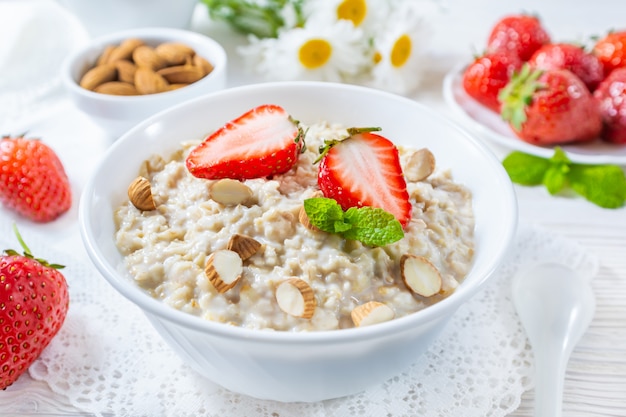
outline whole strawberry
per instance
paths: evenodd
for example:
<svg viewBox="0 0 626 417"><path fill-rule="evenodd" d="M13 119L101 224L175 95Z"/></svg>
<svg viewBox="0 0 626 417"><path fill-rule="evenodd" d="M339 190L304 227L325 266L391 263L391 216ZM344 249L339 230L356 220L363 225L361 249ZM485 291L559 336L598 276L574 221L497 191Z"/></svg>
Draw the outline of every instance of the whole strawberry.
<svg viewBox="0 0 626 417"><path fill-rule="evenodd" d="M361 207L366 206L382 209L394 215L403 227L407 227L412 215L412 208L396 146L385 137L370 132L380 128L353 128L348 130L349 137L339 140L327 142L321 151L318 173L318 184L324 196L336 200L343 210L347 210L352 207Z"/></svg>
<svg viewBox="0 0 626 417"><path fill-rule="evenodd" d="M603 120L603 129L601 137L608 142L620 144L626 144L626 67L613 70L594 92L594 96L599 102L599 107Z"/></svg>
<svg viewBox="0 0 626 417"><path fill-rule="evenodd" d="M16 212L25 217L36 222L48 222L53 220L70 209L72 202L71 187L63 166L55 152L42 141L35 139L28 139L22 136L14 137L0 137L0 203L5 207Z"/></svg>
<svg viewBox="0 0 626 417"><path fill-rule="evenodd" d="M588 141L598 137L602 127L602 121L596 101L582 81L569 70L540 70L524 65L520 73L513 77L510 83L502 90L500 98L502 102L502 117L509 123L516 135L525 141L538 145L552 145Z"/></svg>
<svg viewBox="0 0 626 417"><path fill-rule="evenodd" d="M539 18L530 15L522 14L516 14L503 17L493 26L488 38L487 47L487 52L503 52L515 54L523 61L527 61L538 48L550 42L550 36L543 26Z"/></svg>
<svg viewBox="0 0 626 417"><path fill-rule="evenodd" d="M228 178L240 180L244 179L261 178L283 173L291 169L297 162L299 153L304 149L304 134L298 122L292 119L282 107L270 104L265 104L252 109L218 129L190 152L186 159L186 165L190 173L198 178L213 179Z"/></svg>
<svg viewBox="0 0 626 417"><path fill-rule="evenodd" d="M566 43L553 43L544 45L535 52L528 62L536 68L544 70L565 69L569 70L579 77L583 81L590 91L594 91L597 86L604 78L604 66L595 55L585 50L583 46Z"/></svg>
<svg viewBox="0 0 626 417"><path fill-rule="evenodd" d="M69 304L68 290L65 278L57 269L63 266L49 264L45 261L34 258L16 231L19 240L24 250L23 256L12 250L5 250L0 257L0 319L0 389L5 389L18 379L40 355L60 329L65 319Z"/></svg>
<svg viewBox="0 0 626 417"><path fill-rule="evenodd" d="M465 70L463 74L463 87L467 94L486 107L495 112L500 113L500 103L498 97L500 90L506 86L513 74L521 68L522 62L518 56L507 52L496 52L485 54L476 58Z"/></svg>
<svg viewBox="0 0 626 417"><path fill-rule="evenodd" d="M624 31L620 31L612 32L597 41L593 48L593 52L604 65L605 72L607 75L616 68L626 67L626 30Z"/></svg>

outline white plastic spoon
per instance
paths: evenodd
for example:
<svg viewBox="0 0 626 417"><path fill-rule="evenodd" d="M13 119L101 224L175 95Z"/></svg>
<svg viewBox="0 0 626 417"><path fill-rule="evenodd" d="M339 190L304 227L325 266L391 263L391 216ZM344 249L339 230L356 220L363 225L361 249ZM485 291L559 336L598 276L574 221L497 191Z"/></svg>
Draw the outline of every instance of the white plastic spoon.
<svg viewBox="0 0 626 417"><path fill-rule="evenodd" d="M565 265L554 263L543 263L522 271L515 276L512 283L513 302L532 346L535 360L535 417L561 417L563 389L566 366L574 348L592 321L595 309L595 299L590 283L590 278L586 278Z"/></svg>

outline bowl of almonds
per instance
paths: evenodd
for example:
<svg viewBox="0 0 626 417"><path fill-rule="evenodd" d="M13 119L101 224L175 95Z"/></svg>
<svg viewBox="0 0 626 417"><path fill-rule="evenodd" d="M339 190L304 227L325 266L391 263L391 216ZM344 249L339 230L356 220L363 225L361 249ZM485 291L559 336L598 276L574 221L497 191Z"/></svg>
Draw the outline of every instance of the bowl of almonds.
<svg viewBox="0 0 626 417"><path fill-rule="evenodd" d="M363 87L323 82L279 82L231 88L182 103L145 120L113 143L85 187L79 209L79 222L85 249L102 276L120 293L141 308L163 339L198 373L229 390L259 398L282 401L319 401L358 393L403 372L428 349L458 309L490 281L516 234L517 208L513 187L500 162L480 140L411 99Z"/></svg>
<svg viewBox="0 0 626 417"><path fill-rule="evenodd" d="M179 103L205 94L223 89L226 84L227 55L221 45L214 40L202 34L185 30L168 28L144 28L117 32L94 39L87 45L66 59L62 76L64 85L77 107L89 116L112 137L116 138L142 120L160 111Z"/></svg>

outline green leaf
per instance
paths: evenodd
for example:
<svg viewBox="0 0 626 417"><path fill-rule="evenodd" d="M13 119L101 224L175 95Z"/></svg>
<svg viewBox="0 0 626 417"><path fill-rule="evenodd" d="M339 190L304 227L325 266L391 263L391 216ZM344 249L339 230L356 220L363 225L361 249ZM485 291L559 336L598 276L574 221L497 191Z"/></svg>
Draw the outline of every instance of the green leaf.
<svg viewBox="0 0 626 417"><path fill-rule="evenodd" d="M374 246L383 246L402 239L404 233L400 222L391 214L380 208L366 207L357 208L353 207L344 212L339 204L333 199L323 198L312 198L304 200L304 208L310 222L320 230L339 235L346 239L357 240L367 245Z"/></svg>
<svg viewBox="0 0 626 417"><path fill-rule="evenodd" d="M503 161L503 165L514 183L531 186L544 184L550 194L554 195L568 188L595 204L604 208L616 208L624 206L626 202L626 181L625 174L622 168L616 165L596 165L573 163L564 151L560 147L556 147L553 156L549 158L544 158L515 151L508 155Z"/></svg>
<svg viewBox="0 0 626 417"><path fill-rule="evenodd" d="M503 165L513 182L524 185L539 185L543 183L543 179L550 166L550 161L543 158L518 151L514 151L507 156L503 161Z"/></svg>
<svg viewBox="0 0 626 417"><path fill-rule="evenodd" d="M343 233L343 237L347 239L358 240L367 245L374 246L381 246L395 242L401 239L404 235L402 227L398 220L391 213L379 208L365 207L359 208L351 208L346 211L346 221L354 226Z"/></svg>
<svg viewBox="0 0 626 417"><path fill-rule="evenodd" d="M304 208L310 222L318 228L323 231L331 233L336 233L344 227L340 225L343 223L344 215L342 208L334 199L324 198L312 198L304 200Z"/></svg>
<svg viewBox="0 0 626 417"><path fill-rule="evenodd" d="M618 208L624 206L626 199L626 177L623 170L619 166L613 165L593 165L573 164L570 171L569 179L572 189L585 198L598 206L605 208Z"/></svg>

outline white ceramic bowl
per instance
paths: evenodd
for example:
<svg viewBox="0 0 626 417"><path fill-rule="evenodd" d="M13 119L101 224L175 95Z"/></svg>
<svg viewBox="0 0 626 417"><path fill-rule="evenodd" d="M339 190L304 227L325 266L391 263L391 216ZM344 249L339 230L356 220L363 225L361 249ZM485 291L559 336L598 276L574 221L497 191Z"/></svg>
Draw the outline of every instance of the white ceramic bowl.
<svg viewBox="0 0 626 417"><path fill-rule="evenodd" d="M202 34L185 30L167 28L153 27L116 32L93 40L65 60L62 70L63 83L75 105L82 111L88 115L112 137L116 138L139 122L160 111L190 99L225 88L227 79L227 56L222 46L212 39ZM172 41L181 42L193 48L197 54L208 60L214 67L213 71L202 79L183 88L163 93L135 96L118 96L98 93L84 89L78 84L82 75L93 66L107 45L117 45L127 38L139 38L149 45L154 46L164 42Z"/></svg>
<svg viewBox="0 0 626 417"><path fill-rule="evenodd" d="M57 0L76 16L92 36L99 36L121 30L146 27L166 27L186 29L190 26L195 8L199 4L198 0L105 0Z"/></svg>
<svg viewBox="0 0 626 417"><path fill-rule="evenodd" d="M140 307L163 338L188 364L211 380L233 391L260 398L284 401L317 401L356 393L398 374L414 363L440 333L455 311L486 284L501 261L514 236L517 220L517 205L511 182L497 159L483 144L451 122L414 101L384 92L354 86L326 83L297 82L293 83L268 83L225 90L180 105L154 116L134 128L113 144L93 174L82 196L79 210L81 234L90 257L103 276L122 294ZM259 331L210 322L174 309L149 296L134 283L122 265L122 258L114 243L113 210L127 200L126 188L136 175L140 163L154 153L166 155L175 150L183 139L199 138L253 107L266 103L279 104L302 123L311 124L325 120L338 122L348 126L381 126L385 135L399 144L429 148L435 155L439 166L451 168L454 179L472 189L475 215L475 261L468 276L453 294L439 303L411 315L369 327L304 333Z"/></svg>

